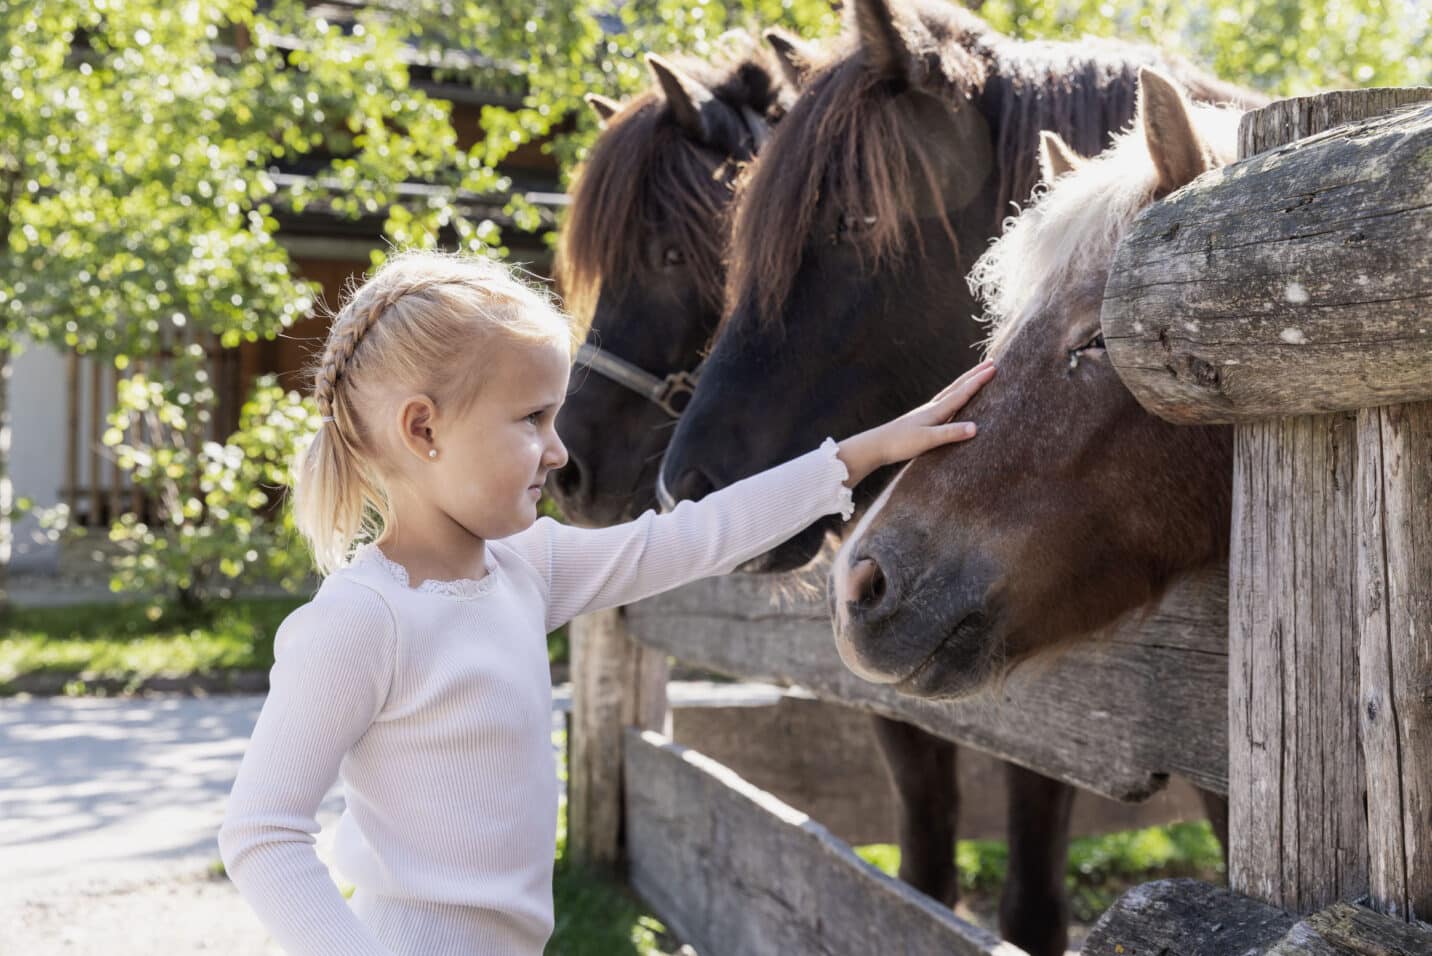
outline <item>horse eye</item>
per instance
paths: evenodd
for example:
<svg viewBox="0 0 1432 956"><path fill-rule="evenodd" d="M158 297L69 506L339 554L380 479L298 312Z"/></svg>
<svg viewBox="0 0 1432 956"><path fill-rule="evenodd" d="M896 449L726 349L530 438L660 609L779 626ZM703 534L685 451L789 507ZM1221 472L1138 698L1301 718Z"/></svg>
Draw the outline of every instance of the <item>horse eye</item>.
<svg viewBox="0 0 1432 956"><path fill-rule="evenodd" d="M872 228L878 218L873 215L865 215L842 213L837 221L837 238L846 238Z"/></svg>
<svg viewBox="0 0 1432 956"><path fill-rule="evenodd" d="M672 267L684 264L686 260L684 252L675 246L665 248L663 255L663 261L665 266Z"/></svg>
<svg viewBox="0 0 1432 956"><path fill-rule="evenodd" d="M1082 345L1069 351L1069 367L1070 371L1077 368L1080 356L1087 352L1106 349L1104 336L1101 332Z"/></svg>

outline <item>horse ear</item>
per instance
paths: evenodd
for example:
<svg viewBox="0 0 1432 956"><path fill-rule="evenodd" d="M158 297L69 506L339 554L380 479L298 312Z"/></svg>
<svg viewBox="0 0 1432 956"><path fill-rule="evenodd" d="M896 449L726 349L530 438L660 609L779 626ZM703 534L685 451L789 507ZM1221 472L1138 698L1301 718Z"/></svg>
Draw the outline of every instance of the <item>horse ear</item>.
<svg viewBox="0 0 1432 956"><path fill-rule="evenodd" d="M1142 68L1139 75L1139 112L1149 151L1158 175L1158 194L1163 195L1177 190L1216 165L1209 148L1196 129L1187 100L1173 81L1155 70Z"/></svg>
<svg viewBox="0 0 1432 956"><path fill-rule="evenodd" d="M782 73L788 85L797 90L801 88L812 69L816 58L815 50L803 41L779 28L772 28L765 31L763 35L766 41L774 50Z"/></svg>
<svg viewBox="0 0 1432 956"><path fill-rule="evenodd" d="M621 104L615 100L597 93L587 93L584 97L585 101L597 116L600 125L604 127L611 118L622 109Z"/></svg>
<svg viewBox="0 0 1432 956"><path fill-rule="evenodd" d="M873 71L882 76L899 79L908 79L911 73L912 61L911 44L903 29L891 0L854 0L853 7L854 22L867 62Z"/></svg>
<svg viewBox="0 0 1432 956"><path fill-rule="evenodd" d="M647 63L662 88L667 103L680 126L695 140L732 155L749 151L748 132L742 116L701 83L678 69L657 54L647 54Z"/></svg>
<svg viewBox="0 0 1432 956"><path fill-rule="evenodd" d="M663 91L666 101L680 125L697 140L706 141L712 131L702 115L716 100L714 94L702 84L684 73L656 54L648 53L646 57L647 64Z"/></svg>
<svg viewBox="0 0 1432 956"><path fill-rule="evenodd" d="M1039 161L1042 179L1046 182L1051 182L1057 178L1082 166L1085 161L1083 157L1073 151L1063 139L1056 133L1047 130L1040 133Z"/></svg>

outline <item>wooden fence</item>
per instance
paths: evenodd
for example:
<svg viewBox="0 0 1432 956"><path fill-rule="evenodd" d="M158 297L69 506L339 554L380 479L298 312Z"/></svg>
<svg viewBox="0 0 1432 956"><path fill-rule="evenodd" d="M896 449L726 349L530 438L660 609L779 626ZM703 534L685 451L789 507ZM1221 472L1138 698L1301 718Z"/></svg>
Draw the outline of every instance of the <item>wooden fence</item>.
<svg viewBox="0 0 1432 956"><path fill-rule="evenodd" d="M1335 952L1350 940L1379 952L1432 952L1432 932L1414 922L1432 913L1432 408L1432 105L1384 115L1391 108L1432 99L1432 90L1357 92L1281 102L1245 117L1241 163L1205 177L1142 215L1120 248L1103 316L1112 360L1145 406L1178 421L1238 421L1233 552L1229 569L1183 582L1149 618L1014 679L987 698L948 705L918 700L855 679L837 660L823 598L772 601L767 582L739 577L708 581L575 624L570 847L591 863L627 862L634 886L704 956L789 952L1018 952L865 866L819 827L704 760L644 731L664 729L666 655L744 678L800 686L825 699L903 720L1059 779L1124 800L1144 799L1175 773L1231 797L1231 892L1186 880L1137 888L1105 916L1085 947L1095 953Z"/></svg>

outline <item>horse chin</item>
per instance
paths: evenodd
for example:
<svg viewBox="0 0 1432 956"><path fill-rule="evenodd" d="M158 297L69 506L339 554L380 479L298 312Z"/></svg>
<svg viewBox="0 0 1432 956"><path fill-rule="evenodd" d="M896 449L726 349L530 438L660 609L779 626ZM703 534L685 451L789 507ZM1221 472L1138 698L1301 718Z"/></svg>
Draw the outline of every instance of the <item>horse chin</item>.
<svg viewBox="0 0 1432 956"><path fill-rule="evenodd" d="M985 614L977 613L968 616L953 628L918 666L894 686L900 694L925 699L950 701L973 696L989 684L994 675L994 648L998 642L992 623Z"/></svg>
<svg viewBox="0 0 1432 956"><path fill-rule="evenodd" d="M803 568L818 556L823 549L826 531L822 522L804 530L777 547L738 566L737 572L747 574L772 574L790 572Z"/></svg>

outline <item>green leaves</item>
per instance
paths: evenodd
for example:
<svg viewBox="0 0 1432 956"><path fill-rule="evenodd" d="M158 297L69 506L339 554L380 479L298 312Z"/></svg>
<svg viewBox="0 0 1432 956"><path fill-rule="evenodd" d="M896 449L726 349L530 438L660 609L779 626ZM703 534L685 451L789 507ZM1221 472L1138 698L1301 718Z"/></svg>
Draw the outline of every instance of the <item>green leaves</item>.
<svg viewBox="0 0 1432 956"><path fill-rule="evenodd" d="M110 540L119 546L120 555L113 560L111 586L116 590L176 595L189 605L231 595L234 580L241 578L249 585L266 580L291 588L299 587L312 565L283 500L289 480L289 467L303 442L320 426L316 410L296 393L279 388L272 376L260 378L240 413L238 429L223 442L209 440L209 408L215 400L205 370L203 352L186 351L154 380L138 374L122 381L105 440L112 448L120 468L144 491L155 511L150 524L133 515L122 516L110 528Z"/></svg>
<svg viewBox="0 0 1432 956"><path fill-rule="evenodd" d="M1197 0L1191 3L1172 3L1167 0L1131 0L1116 5L1100 0L986 0L979 12L999 29L1017 37L1074 39L1085 34L1145 40L1182 53L1226 79L1278 96L1304 95L1327 89L1370 86L1422 85L1432 80L1432 10L1420 0Z"/></svg>

